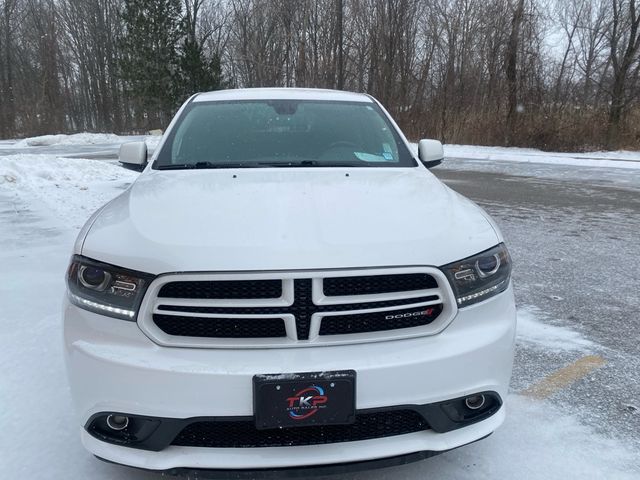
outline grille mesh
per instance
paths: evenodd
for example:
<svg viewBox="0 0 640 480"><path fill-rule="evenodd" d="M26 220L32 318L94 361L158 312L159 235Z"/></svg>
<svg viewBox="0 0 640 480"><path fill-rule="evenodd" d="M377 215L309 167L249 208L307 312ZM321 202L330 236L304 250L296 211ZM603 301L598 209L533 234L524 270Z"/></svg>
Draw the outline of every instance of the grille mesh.
<svg viewBox="0 0 640 480"><path fill-rule="evenodd" d="M263 338L286 337L286 332L284 320L280 318L212 318L154 314L153 319L156 325L164 332L170 335L179 336L218 338Z"/></svg>
<svg viewBox="0 0 640 480"><path fill-rule="evenodd" d="M163 285L159 292L158 297L167 298L210 299L256 299L279 298L282 294L282 280L243 280L241 281L183 281L171 282Z"/></svg>
<svg viewBox="0 0 640 480"><path fill-rule="evenodd" d="M245 448L314 445L356 441L401 435L426 430L430 427L421 415L412 410L394 410L371 413L357 413L355 423L350 425L326 425L267 430L258 430L252 420L240 421L209 421L193 423L183 429L171 444L178 446L220 448Z"/></svg>
<svg viewBox="0 0 640 480"><path fill-rule="evenodd" d="M442 311L442 305L415 307L408 309L347 315L329 316L322 318L320 331L320 335L332 335L362 333L401 329L427 325L435 320ZM420 313L420 315L402 316L406 314L413 314ZM386 318L391 316L395 317L400 316L400 318Z"/></svg>
<svg viewBox="0 0 640 480"><path fill-rule="evenodd" d="M337 277L325 278L323 282L323 291L326 296L342 296L353 295L376 294L437 288L437 283L433 277L424 273L417 273L415 274L402 274L346 277Z"/></svg>

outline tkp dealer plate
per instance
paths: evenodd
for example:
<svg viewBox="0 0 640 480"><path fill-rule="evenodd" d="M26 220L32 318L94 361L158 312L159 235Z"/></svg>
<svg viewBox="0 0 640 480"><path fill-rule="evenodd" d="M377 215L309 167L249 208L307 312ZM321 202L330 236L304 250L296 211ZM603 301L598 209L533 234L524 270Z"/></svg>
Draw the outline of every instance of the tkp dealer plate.
<svg viewBox="0 0 640 480"><path fill-rule="evenodd" d="M356 372L352 370L342 371L306 373L257 375L253 377L254 412L257 429L289 428L316 425L337 425L350 424L355 421L355 396Z"/></svg>

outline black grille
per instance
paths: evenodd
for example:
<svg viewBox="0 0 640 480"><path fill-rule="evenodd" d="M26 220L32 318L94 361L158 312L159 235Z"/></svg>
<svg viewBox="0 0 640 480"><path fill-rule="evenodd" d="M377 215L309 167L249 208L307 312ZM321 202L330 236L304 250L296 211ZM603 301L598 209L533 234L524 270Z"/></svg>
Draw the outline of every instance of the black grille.
<svg viewBox="0 0 640 480"><path fill-rule="evenodd" d="M407 308L408 305L438 301L440 297L436 295L422 297L335 305L314 305L312 297L312 279L294 279L294 300L291 306L257 306L237 307L178 305L157 305L157 311L175 312L176 315L154 314L153 319L160 329L169 335L220 338L262 338L287 337L283 319L231 318L214 319L203 317L180 316L180 313L235 315L276 316L293 315L295 319L297 340L309 340L311 318L314 313L331 312L350 312L356 310L368 310L384 308L405 307L396 313L414 312L421 307ZM322 322L320 335L330 335L371 332L413 327L430 323L443 310L440 304L435 308L435 313L431 319L424 315L419 318L385 319L395 311L388 312L384 315L377 313L366 313L326 317ZM215 282L172 282L162 287L160 293L170 297L195 298L216 298L214 294L225 298L246 293L246 297L257 298L256 290L252 290L246 285L259 284L265 299L270 288L272 296L282 296L282 285L280 280L261 281ZM352 290L351 294L361 294L366 285L370 294L385 285L386 291L392 291L389 282L390 278L401 278L402 290L411 290L411 284L420 288L431 286L430 281L436 282L427 274L411 274L406 275L383 275L364 277L342 277L335 279L325 279L325 290L327 280L338 280L333 286L339 286L342 280L354 281L360 290ZM223 296L219 284L232 284ZM406 277L420 277L422 283L416 283ZM262 282L272 282L268 288ZM366 279L376 279L368 284Z"/></svg>
<svg viewBox="0 0 640 480"><path fill-rule="evenodd" d="M157 297L200 299L255 299L278 298L282 295L282 280L243 280L241 281L185 281L171 282L163 285Z"/></svg>
<svg viewBox="0 0 640 480"><path fill-rule="evenodd" d="M320 331L320 335L334 335L384 331L388 330L409 328L427 325L434 321L442 311L442 305L415 307L408 309L347 315L327 316L322 319Z"/></svg>
<svg viewBox="0 0 640 480"><path fill-rule="evenodd" d="M280 318L214 318L179 316L158 314L154 314L153 319L156 325L164 332L170 335L179 336L220 338L263 338L286 337L286 332L284 320Z"/></svg>
<svg viewBox="0 0 640 480"><path fill-rule="evenodd" d="M434 296L352 304L318 306L313 304L311 296L311 280L295 280L295 293L293 306L285 307L210 307L163 305L156 307L161 311L218 314L275 315L292 314L296 318L297 340L308 340L311 318L314 312L334 312L373 309L400 306L410 303L420 303L438 300L439 296ZM248 318L220 319L154 314L154 321L162 331L170 335L221 338L249 338L286 337L283 319L254 319ZM367 314L345 315L323 318L320 335L331 335L380 331L429 324L416 321L389 321L377 314ZM435 307L438 315L443 308L439 305ZM414 307L409 311L415 311L422 307ZM406 308L397 312L407 312ZM399 326L406 323L407 327ZM347 322L341 320L349 318ZM390 311L387 315L396 312Z"/></svg>
<svg viewBox="0 0 640 480"><path fill-rule="evenodd" d="M316 310L312 298L312 279L301 279L299 280L294 280L294 302L288 311L294 315L296 320L297 340L308 340L311 321L311 317Z"/></svg>
<svg viewBox="0 0 640 480"><path fill-rule="evenodd" d="M178 446L220 448L246 448L296 446L326 444L355 441L394 436L423 431L429 428L427 423L421 415L412 410L396 410L357 414L355 423L350 425L336 425L314 426L268 430L256 430L253 420L239 421L210 421L193 423L183 429L171 444Z"/></svg>
<svg viewBox="0 0 640 480"><path fill-rule="evenodd" d="M340 296L374 294L420 290L424 289L437 288L437 283L434 278L427 274L421 273L414 274L398 274L363 276L325 278L323 282L323 291L326 296Z"/></svg>

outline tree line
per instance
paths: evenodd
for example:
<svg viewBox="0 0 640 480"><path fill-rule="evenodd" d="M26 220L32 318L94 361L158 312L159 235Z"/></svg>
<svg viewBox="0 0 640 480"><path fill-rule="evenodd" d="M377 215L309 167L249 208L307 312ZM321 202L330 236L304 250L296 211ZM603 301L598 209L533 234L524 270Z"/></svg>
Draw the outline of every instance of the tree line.
<svg viewBox="0 0 640 480"><path fill-rule="evenodd" d="M384 103L410 138L435 137L449 143L532 146L550 149L640 148L640 3L636 0L0 0L0 138L59 132L91 131L136 132L165 127L178 106L194 92L224 88L275 86L336 88L370 93Z"/></svg>

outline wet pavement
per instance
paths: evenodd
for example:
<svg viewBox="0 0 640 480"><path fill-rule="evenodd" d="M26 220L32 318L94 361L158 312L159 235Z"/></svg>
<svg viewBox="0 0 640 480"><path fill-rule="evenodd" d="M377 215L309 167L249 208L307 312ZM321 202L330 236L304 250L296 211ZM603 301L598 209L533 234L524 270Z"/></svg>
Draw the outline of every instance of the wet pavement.
<svg viewBox="0 0 640 480"><path fill-rule="evenodd" d="M606 361L604 365L550 396L550 400L579 415L582 420L597 430L624 440L640 450L640 384L640 170L604 169L596 172L578 167L533 166L539 173L534 176L513 173L532 173L531 165L507 165L511 174L504 173L505 166L488 165L460 160L454 160L433 171L437 176L452 188L473 200L488 211L501 227L514 261L514 281L518 306L532 311L547 324L570 328L593 343L589 349L556 351L519 344L512 382L513 391L519 392L560 368L587 355L598 355Z"/></svg>

